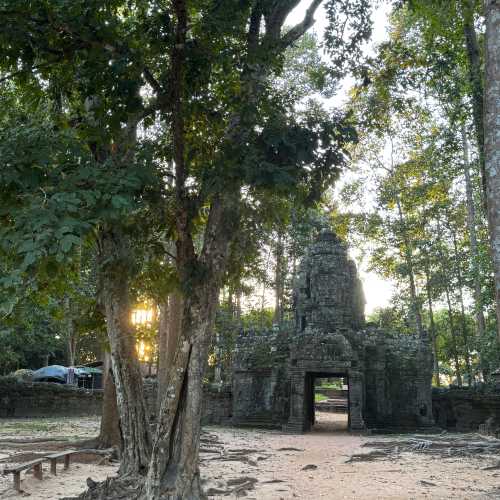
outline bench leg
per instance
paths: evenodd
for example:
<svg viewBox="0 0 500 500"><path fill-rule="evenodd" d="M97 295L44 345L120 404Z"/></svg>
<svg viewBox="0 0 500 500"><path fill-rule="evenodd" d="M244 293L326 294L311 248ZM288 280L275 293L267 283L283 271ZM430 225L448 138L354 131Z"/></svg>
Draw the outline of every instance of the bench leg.
<svg viewBox="0 0 500 500"><path fill-rule="evenodd" d="M70 455L65 455L64 458L64 469L68 469L70 464Z"/></svg>
<svg viewBox="0 0 500 500"><path fill-rule="evenodd" d="M21 483L20 472L15 472L13 473L14 483L14 487L16 491L20 492L21 490Z"/></svg>
<svg viewBox="0 0 500 500"><path fill-rule="evenodd" d="M53 475L57 475L57 459L52 459L50 460L51 474Z"/></svg>
<svg viewBox="0 0 500 500"><path fill-rule="evenodd" d="M33 466L34 470L34 477L38 479L38 480L42 480L43 476L43 473L42 464L37 464Z"/></svg>

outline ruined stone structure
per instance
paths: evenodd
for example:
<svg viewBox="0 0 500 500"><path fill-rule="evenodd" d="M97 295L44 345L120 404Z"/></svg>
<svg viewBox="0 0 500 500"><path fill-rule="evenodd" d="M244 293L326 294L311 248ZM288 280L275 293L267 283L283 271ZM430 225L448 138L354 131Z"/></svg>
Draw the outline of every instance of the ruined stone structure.
<svg viewBox="0 0 500 500"><path fill-rule="evenodd" d="M12 377L0 377L0 418L15 418L19 417L28 418L51 417L75 417L93 415L100 415L102 411L102 390L87 390L73 386L55 383L21 381Z"/></svg>
<svg viewBox="0 0 500 500"><path fill-rule="evenodd" d="M346 246L332 232L324 231L309 249L300 266L294 295L296 324L290 331L276 331L266 335L243 333L239 336L235 353L232 379L233 423L251 425L259 424L280 428L290 432L303 432L308 430L314 421L314 378L340 376L347 380L349 392L349 429L356 430L371 428L415 428L433 425L431 389L432 369L432 353L429 340L415 335L400 335L365 326L363 293L355 264L348 258Z"/></svg>

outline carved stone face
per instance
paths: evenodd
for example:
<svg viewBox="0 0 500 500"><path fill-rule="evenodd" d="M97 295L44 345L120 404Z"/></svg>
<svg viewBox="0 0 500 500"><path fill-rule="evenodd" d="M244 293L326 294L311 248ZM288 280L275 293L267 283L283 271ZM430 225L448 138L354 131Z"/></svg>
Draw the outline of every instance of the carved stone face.
<svg viewBox="0 0 500 500"><path fill-rule="evenodd" d="M295 292L295 302L297 314L297 327L298 331L304 331L306 326L324 331L332 331L338 328L358 328L364 325L364 300L361 284L358 278L355 264L348 258L346 246L331 232L326 231L321 233L301 263L299 276Z"/></svg>

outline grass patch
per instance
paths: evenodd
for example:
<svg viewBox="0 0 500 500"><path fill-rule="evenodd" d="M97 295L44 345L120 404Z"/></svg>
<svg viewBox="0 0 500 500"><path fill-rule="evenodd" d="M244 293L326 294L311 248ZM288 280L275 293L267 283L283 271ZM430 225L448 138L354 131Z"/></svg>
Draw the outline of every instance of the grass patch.
<svg viewBox="0 0 500 500"><path fill-rule="evenodd" d="M324 401L328 399L328 397L323 394L319 393L315 393L315 402L320 402Z"/></svg>

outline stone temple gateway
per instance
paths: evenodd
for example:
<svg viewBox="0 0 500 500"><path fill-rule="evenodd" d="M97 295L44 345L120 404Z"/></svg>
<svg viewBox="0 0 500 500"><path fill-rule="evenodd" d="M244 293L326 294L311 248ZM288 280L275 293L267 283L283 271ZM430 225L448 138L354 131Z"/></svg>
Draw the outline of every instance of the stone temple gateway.
<svg viewBox="0 0 500 500"><path fill-rule="evenodd" d="M294 294L295 328L288 332L276 331L269 335L252 335L244 332L239 336L234 357L232 384L233 423L237 425L264 425L298 433L309 430L314 422L314 379L321 377L343 377L347 380L348 392L349 428L354 431L369 428L391 428L410 429L433 426L431 389L432 369L432 354L429 338L412 335L392 333L365 325L363 292L354 262L348 259L346 246L332 232L323 231L309 249L300 266Z"/></svg>

